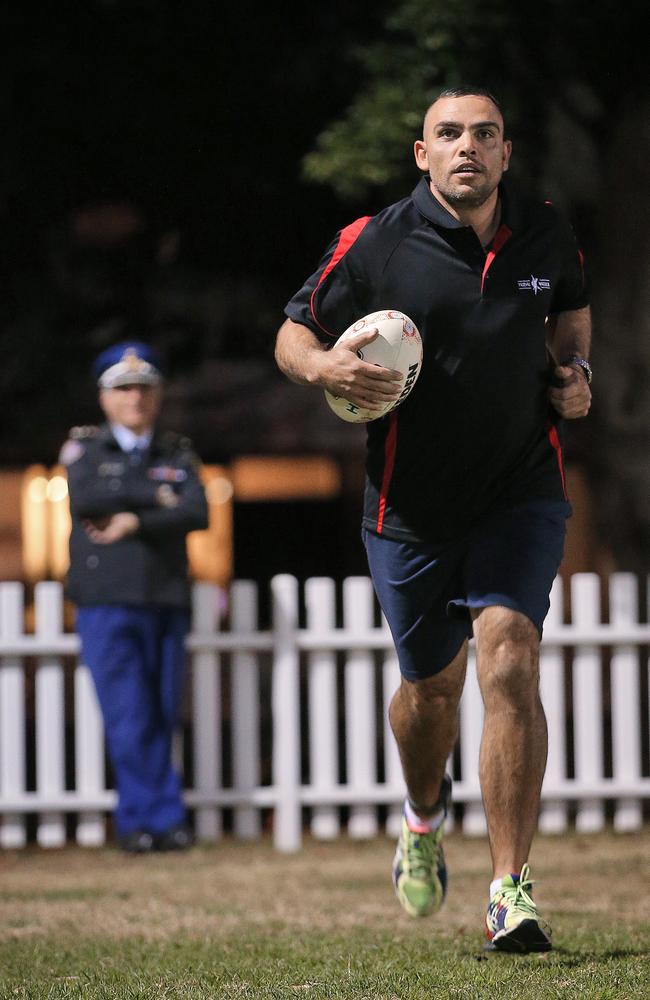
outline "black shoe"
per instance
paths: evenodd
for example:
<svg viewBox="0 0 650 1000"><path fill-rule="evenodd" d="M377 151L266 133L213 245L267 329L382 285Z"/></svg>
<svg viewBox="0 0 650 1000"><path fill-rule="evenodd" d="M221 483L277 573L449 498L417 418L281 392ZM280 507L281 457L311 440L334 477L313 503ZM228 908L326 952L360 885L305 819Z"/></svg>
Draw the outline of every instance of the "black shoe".
<svg viewBox="0 0 650 1000"><path fill-rule="evenodd" d="M154 840L155 850L162 851L179 851L186 850L192 847L195 841L193 833L186 824L178 824L155 836Z"/></svg>
<svg viewBox="0 0 650 1000"><path fill-rule="evenodd" d="M137 854L151 853L155 847L154 838L151 833L143 830L135 830L119 838L118 843L121 850L128 853Z"/></svg>

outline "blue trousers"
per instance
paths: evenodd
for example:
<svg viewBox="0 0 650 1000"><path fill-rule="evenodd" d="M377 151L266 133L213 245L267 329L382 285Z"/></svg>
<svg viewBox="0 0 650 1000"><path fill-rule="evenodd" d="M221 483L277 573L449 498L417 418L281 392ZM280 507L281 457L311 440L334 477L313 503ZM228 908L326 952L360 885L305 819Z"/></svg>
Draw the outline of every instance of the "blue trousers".
<svg viewBox="0 0 650 1000"><path fill-rule="evenodd" d="M189 626L189 614L183 609L145 606L94 605L79 607L77 614L77 629L81 642L83 659L92 674L104 720L108 752L113 768L118 795L118 805L114 817L117 836L123 836L135 830L144 830L156 834L185 821L186 814L181 795L181 782L171 763L172 735L180 703L185 667L184 639Z"/></svg>

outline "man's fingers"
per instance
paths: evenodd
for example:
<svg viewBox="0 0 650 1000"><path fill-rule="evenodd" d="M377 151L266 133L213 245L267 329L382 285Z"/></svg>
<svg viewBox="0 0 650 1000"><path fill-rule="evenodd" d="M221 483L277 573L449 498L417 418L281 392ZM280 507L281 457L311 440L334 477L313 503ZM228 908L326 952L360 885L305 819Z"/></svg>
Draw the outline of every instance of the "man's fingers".
<svg viewBox="0 0 650 1000"><path fill-rule="evenodd" d="M591 406L591 394L585 382L576 381L575 384L566 385L562 388L550 388L549 393L549 400L561 417L568 419L573 419L586 416Z"/></svg>
<svg viewBox="0 0 650 1000"><path fill-rule="evenodd" d="M567 402L571 400L588 398L580 387L568 387L563 389L558 389L552 388L549 394L551 399L558 402L562 401Z"/></svg>
<svg viewBox="0 0 650 1000"><path fill-rule="evenodd" d="M376 338L379 332L378 328L374 327L354 335L345 340L340 346L343 348L354 351L361 347L373 342Z"/></svg>
<svg viewBox="0 0 650 1000"><path fill-rule="evenodd" d="M345 340L339 347L352 353L356 354L359 349L375 340L379 332L377 328L371 328ZM381 380L397 380L402 378L401 373L395 370L386 369L382 366L368 362L363 359L359 359L360 363L367 369L367 373L372 377Z"/></svg>
<svg viewBox="0 0 650 1000"><path fill-rule="evenodd" d="M568 384L558 387L550 387L549 394L552 399L565 400L576 398L585 399L589 399L591 395L590 391L584 379L582 382L577 382Z"/></svg>
<svg viewBox="0 0 650 1000"><path fill-rule="evenodd" d="M377 335L377 329L369 329L352 337L326 354L327 373L321 384L335 395L344 398L357 405L369 408L378 409L397 399L403 390L404 380L402 373L369 362L359 357L359 353L363 354L363 346L374 340Z"/></svg>
<svg viewBox="0 0 650 1000"><path fill-rule="evenodd" d="M354 384L353 388L369 397L384 401L396 398L400 393L402 389L402 380L393 377L386 379L378 379L371 375L366 376L364 373L363 377L357 379Z"/></svg>
<svg viewBox="0 0 650 1000"><path fill-rule="evenodd" d="M382 368L380 366L366 365L363 371L363 376L371 383L390 383L401 384L403 379L402 375L399 371Z"/></svg>

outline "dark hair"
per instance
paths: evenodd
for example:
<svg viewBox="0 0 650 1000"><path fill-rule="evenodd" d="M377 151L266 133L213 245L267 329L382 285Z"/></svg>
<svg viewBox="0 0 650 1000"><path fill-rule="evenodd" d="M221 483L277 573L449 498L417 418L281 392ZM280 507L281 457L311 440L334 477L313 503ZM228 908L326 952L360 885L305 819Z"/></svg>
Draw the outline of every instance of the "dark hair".
<svg viewBox="0 0 650 1000"><path fill-rule="evenodd" d="M468 86L457 86L443 89L438 95L436 99L445 98L458 98L466 96L478 96L487 98L495 105L503 117L503 112L499 101L494 94L485 88Z"/></svg>
<svg viewBox="0 0 650 1000"><path fill-rule="evenodd" d="M428 107L425 113L423 124L423 136L425 130L424 128L429 110L439 99L446 98L458 98L468 96L474 96L485 97L495 105L503 120L504 116L499 101L487 88L467 86L457 86L443 89ZM504 133L505 131L505 119L504 121Z"/></svg>

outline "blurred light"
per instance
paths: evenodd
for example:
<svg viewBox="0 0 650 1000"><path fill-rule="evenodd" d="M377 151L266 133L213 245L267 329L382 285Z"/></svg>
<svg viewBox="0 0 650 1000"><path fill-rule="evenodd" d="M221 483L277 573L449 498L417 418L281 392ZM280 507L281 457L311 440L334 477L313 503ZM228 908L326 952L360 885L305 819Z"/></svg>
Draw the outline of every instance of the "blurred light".
<svg viewBox="0 0 650 1000"><path fill-rule="evenodd" d="M48 496L48 479L44 476L37 475L27 484L27 500L31 503L41 503L45 502Z"/></svg>
<svg viewBox="0 0 650 1000"><path fill-rule="evenodd" d="M65 499L68 494L68 488L66 479L62 476L56 474L49 482L47 486L47 498L51 501L56 503Z"/></svg>
<svg viewBox="0 0 650 1000"><path fill-rule="evenodd" d="M233 461L230 467L235 499L244 502L331 499L339 495L341 488L341 475L339 467L335 460L325 456L270 457L266 456L241 456Z"/></svg>
<svg viewBox="0 0 650 1000"><path fill-rule="evenodd" d="M69 564L68 542L71 528L66 470L63 466L57 465L50 470L50 478L48 486L49 513L48 554L48 565L50 576L56 580L64 580Z"/></svg>
<svg viewBox="0 0 650 1000"><path fill-rule="evenodd" d="M216 583L223 588L227 587L232 577L233 564L233 486L227 470L219 466L201 466L201 477L207 497L209 524L207 530L191 532L187 538L187 547L191 574L194 579Z"/></svg>
<svg viewBox="0 0 650 1000"><path fill-rule="evenodd" d="M205 488L208 503L221 504L229 502L233 496L234 490L232 482L224 477L218 477L209 481Z"/></svg>
<svg viewBox="0 0 650 1000"><path fill-rule="evenodd" d="M21 502L21 531L23 572L27 581L34 582L47 578L48 566L49 505L47 501L48 481L47 470L41 465L32 465L24 472Z"/></svg>

